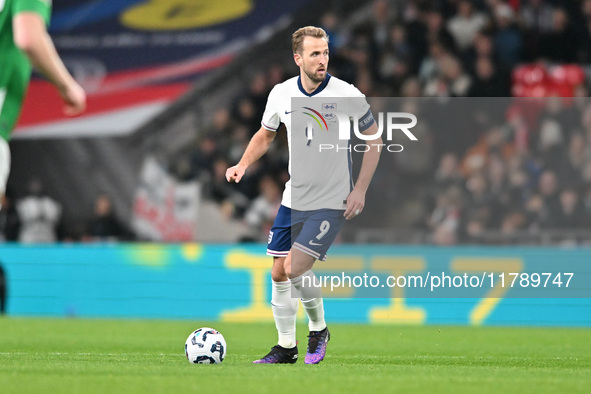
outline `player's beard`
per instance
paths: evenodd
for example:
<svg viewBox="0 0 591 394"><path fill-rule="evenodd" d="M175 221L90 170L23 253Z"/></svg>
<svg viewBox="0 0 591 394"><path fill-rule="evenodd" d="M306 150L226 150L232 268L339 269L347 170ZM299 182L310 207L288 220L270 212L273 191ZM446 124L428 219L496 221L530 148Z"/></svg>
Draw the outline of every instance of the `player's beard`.
<svg viewBox="0 0 591 394"><path fill-rule="evenodd" d="M323 70L325 70L323 76L319 76L316 71L312 72L311 72L304 67L304 72L311 81L315 83L319 83L323 82L326 78L327 72L326 73L326 68Z"/></svg>

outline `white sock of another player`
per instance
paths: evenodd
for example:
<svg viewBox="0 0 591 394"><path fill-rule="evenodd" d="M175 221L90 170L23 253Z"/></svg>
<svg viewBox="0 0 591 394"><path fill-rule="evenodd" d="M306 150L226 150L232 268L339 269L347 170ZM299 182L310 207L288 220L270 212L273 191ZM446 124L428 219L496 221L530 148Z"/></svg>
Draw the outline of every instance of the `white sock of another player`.
<svg viewBox="0 0 591 394"><path fill-rule="evenodd" d="M293 348L296 344L296 318L299 300L291 297L291 281L279 282L272 281L272 296L271 303L274 318L278 332L278 344L284 348Z"/></svg>
<svg viewBox="0 0 591 394"><path fill-rule="evenodd" d="M323 301L321 295L321 288L313 285L318 281L311 270L310 270L300 276L291 279L292 284L301 297L303 306L309 319L309 331L320 331L327 327L324 317Z"/></svg>

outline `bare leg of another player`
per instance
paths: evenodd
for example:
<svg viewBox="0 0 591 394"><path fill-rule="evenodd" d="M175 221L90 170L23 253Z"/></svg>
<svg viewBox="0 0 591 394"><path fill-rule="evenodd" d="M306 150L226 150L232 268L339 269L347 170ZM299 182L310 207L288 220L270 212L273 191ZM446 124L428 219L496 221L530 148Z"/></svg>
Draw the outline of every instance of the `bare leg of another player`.
<svg viewBox="0 0 591 394"><path fill-rule="evenodd" d="M11 162L11 158L9 146L7 141L0 136L0 202L4 198L5 190L9 175ZM0 207L1 210L1 204Z"/></svg>

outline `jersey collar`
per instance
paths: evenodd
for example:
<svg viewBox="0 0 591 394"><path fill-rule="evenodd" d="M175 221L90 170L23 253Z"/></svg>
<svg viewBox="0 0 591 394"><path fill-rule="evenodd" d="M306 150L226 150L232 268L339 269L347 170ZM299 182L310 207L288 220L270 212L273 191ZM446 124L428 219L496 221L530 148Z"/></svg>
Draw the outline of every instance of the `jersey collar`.
<svg viewBox="0 0 591 394"><path fill-rule="evenodd" d="M305 95L309 97L313 96L319 93L324 90L328 83L331 77L331 76L328 72L325 79L312 93L310 93L306 92L301 82L301 76L302 75L298 76L297 83L299 90Z"/></svg>

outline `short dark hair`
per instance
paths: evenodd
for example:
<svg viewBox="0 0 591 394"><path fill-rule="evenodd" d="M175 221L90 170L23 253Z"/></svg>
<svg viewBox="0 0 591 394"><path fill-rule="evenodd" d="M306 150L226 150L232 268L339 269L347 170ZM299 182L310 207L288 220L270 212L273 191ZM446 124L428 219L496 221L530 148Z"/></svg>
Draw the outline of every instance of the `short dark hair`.
<svg viewBox="0 0 591 394"><path fill-rule="evenodd" d="M307 26L299 29L293 33L292 38L292 49L294 54L301 53L304 38L307 36L318 38L324 38L329 43L329 38L325 30L319 27L311 26Z"/></svg>

